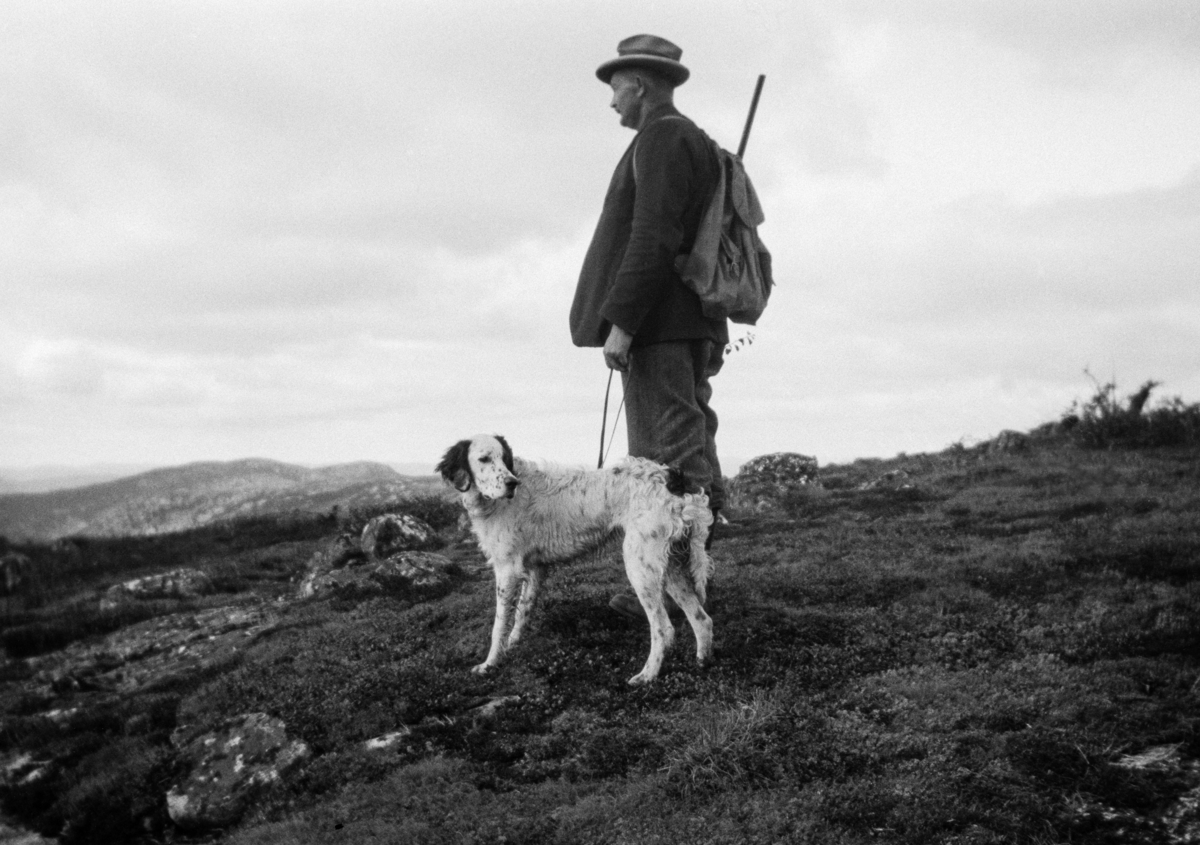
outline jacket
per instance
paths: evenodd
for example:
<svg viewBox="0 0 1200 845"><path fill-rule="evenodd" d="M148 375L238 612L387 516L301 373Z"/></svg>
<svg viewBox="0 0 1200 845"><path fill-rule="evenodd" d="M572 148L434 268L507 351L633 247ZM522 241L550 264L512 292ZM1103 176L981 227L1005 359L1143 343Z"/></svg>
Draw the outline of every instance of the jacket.
<svg viewBox="0 0 1200 845"><path fill-rule="evenodd" d="M684 284L675 267L676 257L690 253L703 215L719 178L720 168L708 136L669 104L654 109L616 166L578 281L569 319L573 344L583 347L602 347L613 323L633 334L634 347L670 340L707 339L723 344L729 340L726 322L705 317L698 296Z"/></svg>

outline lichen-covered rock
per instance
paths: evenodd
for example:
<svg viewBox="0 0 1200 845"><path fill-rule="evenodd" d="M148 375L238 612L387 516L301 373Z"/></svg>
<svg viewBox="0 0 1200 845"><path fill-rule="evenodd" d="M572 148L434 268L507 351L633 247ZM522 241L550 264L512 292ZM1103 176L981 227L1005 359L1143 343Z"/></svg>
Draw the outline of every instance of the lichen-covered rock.
<svg viewBox="0 0 1200 845"><path fill-rule="evenodd" d="M77 642L57 652L27 660L35 683L51 701L55 695L81 690L108 691L124 694L169 685L239 660L242 652L260 636L274 628L278 618L276 610L268 604L244 604L160 617L120 629L98 642Z"/></svg>
<svg viewBox="0 0 1200 845"><path fill-rule="evenodd" d="M434 545L437 540L436 534L430 526L415 517L405 514L386 514L371 519L364 527L361 538L361 549L371 560L384 560L400 552L427 549Z"/></svg>
<svg viewBox="0 0 1200 845"><path fill-rule="evenodd" d="M730 492L747 504L756 507L761 507L798 491L820 486L818 462L815 458L798 453L784 452L760 456L744 464L731 482Z"/></svg>
<svg viewBox="0 0 1200 845"><path fill-rule="evenodd" d="M406 550L381 561L372 561L336 569L323 570L315 569L309 571L298 588L298 598L333 596L344 598L361 598L384 595L392 595L409 598L427 599L443 595L452 586L452 575L456 568L449 559L436 553Z"/></svg>
<svg viewBox="0 0 1200 845"><path fill-rule="evenodd" d="M252 801L280 785L311 753L305 742L289 738L285 723L264 713L253 713L228 721L218 729L185 742L179 733L176 738L183 759L191 763L191 771L185 779L171 788L167 795L167 808L172 821L187 832L230 826L240 819Z"/></svg>
<svg viewBox="0 0 1200 845"><path fill-rule="evenodd" d="M101 610L112 610L124 602L134 600L174 598L178 599L199 597L212 591L213 585L212 580L208 574L197 569L182 568L167 572L138 578L115 585L107 590L101 601Z"/></svg>

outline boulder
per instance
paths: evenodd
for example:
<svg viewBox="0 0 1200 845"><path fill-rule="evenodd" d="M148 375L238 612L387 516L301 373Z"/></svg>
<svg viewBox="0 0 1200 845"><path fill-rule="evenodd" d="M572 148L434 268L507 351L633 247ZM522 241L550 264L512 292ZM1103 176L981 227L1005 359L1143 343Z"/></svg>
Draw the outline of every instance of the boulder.
<svg viewBox="0 0 1200 845"><path fill-rule="evenodd" d="M0 595L13 595L26 580L32 568L32 562L26 555L16 552L9 552L0 556Z"/></svg>
<svg viewBox="0 0 1200 845"><path fill-rule="evenodd" d="M138 578L115 585L107 590L101 601L101 609L112 609L127 601L133 600L194 598L211 592L214 586L208 573L195 569L183 568L168 572Z"/></svg>
<svg viewBox="0 0 1200 845"><path fill-rule="evenodd" d="M424 599L440 596L449 590L456 567L449 559L436 553L416 551L404 551L383 560L366 562L336 569L311 568L298 588L298 598L326 597L359 598L386 595Z"/></svg>
<svg viewBox="0 0 1200 845"><path fill-rule="evenodd" d="M230 826L239 820L251 803L277 787L312 754L304 741L289 738L284 721L262 713L254 713L229 720L215 730L186 741L179 732L173 739L191 769L187 777L171 788L167 795L168 813L173 822L185 831L197 831Z"/></svg>
<svg viewBox="0 0 1200 845"><path fill-rule="evenodd" d="M427 549L435 545L437 541L437 535L430 526L418 519L406 514L386 514L371 519L364 528L361 537L361 550L372 560L384 560L400 552Z"/></svg>
<svg viewBox="0 0 1200 845"><path fill-rule="evenodd" d="M985 444L985 451L992 454L1005 453L1013 453L1026 451L1029 447L1030 436L1014 430L1004 430L994 438Z"/></svg>
<svg viewBox="0 0 1200 845"><path fill-rule="evenodd" d="M784 452L760 456L743 465L731 483L731 491L752 506L760 507L797 491L820 487L818 462L815 458L797 453Z"/></svg>

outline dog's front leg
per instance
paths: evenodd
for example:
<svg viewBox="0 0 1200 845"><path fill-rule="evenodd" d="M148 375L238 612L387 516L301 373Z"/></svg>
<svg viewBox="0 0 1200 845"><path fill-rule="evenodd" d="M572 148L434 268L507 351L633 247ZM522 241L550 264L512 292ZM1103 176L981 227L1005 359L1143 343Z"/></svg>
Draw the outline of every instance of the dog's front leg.
<svg viewBox="0 0 1200 845"><path fill-rule="evenodd" d="M492 561L496 582L496 609L490 644L489 652L484 662L473 667L472 671L477 674L483 674L498 665L504 653L504 635L508 625L510 608L520 577L520 568L511 561Z"/></svg>
<svg viewBox="0 0 1200 845"><path fill-rule="evenodd" d="M541 567L536 565L528 565L526 578L523 582L515 614L512 628L508 636L506 649L510 650L518 643L523 632L529 616L535 607L540 588L543 571Z"/></svg>

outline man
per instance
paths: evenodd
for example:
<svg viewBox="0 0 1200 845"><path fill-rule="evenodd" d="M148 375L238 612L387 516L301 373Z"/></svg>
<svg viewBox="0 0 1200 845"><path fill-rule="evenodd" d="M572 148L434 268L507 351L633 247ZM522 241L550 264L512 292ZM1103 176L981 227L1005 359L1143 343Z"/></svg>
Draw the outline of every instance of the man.
<svg viewBox="0 0 1200 845"><path fill-rule="evenodd" d="M690 71L679 62L683 50L666 40L652 35L636 35L618 44L618 57L601 65L595 75L613 89L612 105L622 125L637 132L613 174L599 220L580 275L569 318L573 342L580 347L602 347L606 364L622 374L630 455L648 458L680 469L691 491L707 491L715 516L724 503L724 488L715 443L717 419L709 404L712 392L709 380L720 368L729 333L725 321L705 318L698 296L683 283L675 269L676 257L690 253L700 222L720 176L720 165L704 132L674 108L673 90L687 80Z"/></svg>

